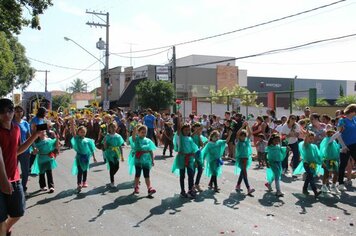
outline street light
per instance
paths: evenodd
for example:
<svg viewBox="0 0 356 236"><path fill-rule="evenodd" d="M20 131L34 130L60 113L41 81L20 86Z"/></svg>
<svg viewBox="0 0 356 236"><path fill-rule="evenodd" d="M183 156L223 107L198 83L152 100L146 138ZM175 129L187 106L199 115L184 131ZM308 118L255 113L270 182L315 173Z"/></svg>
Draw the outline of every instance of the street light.
<svg viewBox="0 0 356 236"><path fill-rule="evenodd" d="M106 66L102 61L86 49L75 41L67 37L64 37L64 40L73 42L75 44L89 54L105 66Z"/></svg>

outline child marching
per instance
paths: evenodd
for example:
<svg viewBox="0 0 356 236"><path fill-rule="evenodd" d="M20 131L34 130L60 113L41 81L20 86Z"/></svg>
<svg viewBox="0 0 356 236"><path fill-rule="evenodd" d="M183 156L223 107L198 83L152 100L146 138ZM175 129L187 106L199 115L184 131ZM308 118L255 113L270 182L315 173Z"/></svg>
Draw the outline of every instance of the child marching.
<svg viewBox="0 0 356 236"><path fill-rule="evenodd" d="M218 187L217 181L217 177L221 176L222 172L222 168L223 162L221 158L223 156L226 145L229 141L231 136L231 131L230 131L226 140L219 140L220 134L217 130L213 130L215 131L212 131L209 138L209 142L206 144L202 150L201 154L202 158L206 161L206 170L205 172L207 176L211 178L209 182L209 187L210 189L214 188L214 191L218 193L220 189Z"/></svg>
<svg viewBox="0 0 356 236"><path fill-rule="evenodd" d="M181 197L188 197L195 198L196 194L193 188L194 180L195 161L195 156L199 149L190 136L191 132L189 124L185 124L181 125L181 117L179 117L177 124L177 132L174 137L174 148L176 152L178 152L173 163L172 170L173 173L179 174L180 178ZM186 171L188 175L188 194L185 190L185 185L184 181Z"/></svg>
<svg viewBox="0 0 356 236"><path fill-rule="evenodd" d="M77 189L78 193L84 188L88 187L87 178L87 173L89 169L89 162L92 155L95 163L97 162L94 152L95 150L95 145L94 140L85 137L87 131L85 127L81 126L76 130L74 129L74 125L72 122L72 131L74 136L71 140L72 146L76 153L76 154L72 169L72 174L77 176Z"/></svg>
<svg viewBox="0 0 356 236"><path fill-rule="evenodd" d="M285 146L281 146L281 140L279 135L277 134L272 134L269 140L268 145L266 148L267 158L267 164L266 177L267 181L265 185L267 187L269 191L272 191L272 187L271 185L274 180L275 182L276 192L276 196L278 197L282 197L285 195L284 194L281 190L280 186L280 182L282 171L282 162L286 157L286 153L287 149Z"/></svg>
<svg viewBox="0 0 356 236"><path fill-rule="evenodd" d="M51 139L46 136L46 131L41 131L39 135L39 139L34 143L34 149L33 154L36 155L31 171L32 174L39 174L39 183L41 191L47 191L49 188L49 192L52 193L54 192L54 184L52 170L57 167L56 157L58 153L59 147L59 143L57 139ZM46 185L45 174L47 177L47 187Z"/></svg>
<svg viewBox="0 0 356 236"><path fill-rule="evenodd" d="M203 156L201 154L200 150L204 147L204 145L208 140L207 138L202 135L202 130L203 128L200 123L197 122L192 125L192 134L191 136L195 144L198 146L199 150L198 152L196 152L195 158L196 162L195 164L197 172L197 173L194 185L194 190L197 191L201 192L203 191L200 185L200 180L203 172L204 164Z"/></svg>
<svg viewBox="0 0 356 236"><path fill-rule="evenodd" d="M150 171L154 163L154 157L153 150L157 149L155 145L150 138L146 138L147 132L147 127L144 125L139 125L134 127L132 135L129 139L131 148L129 159L129 173L132 174L135 172L134 187L134 194L139 194L139 188L141 172L143 173L149 196L153 195L157 191L151 186L150 175Z"/></svg>
<svg viewBox="0 0 356 236"><path fill-rule="evenodd" d="M320 151L321 157L323 161L324 176L323 177L323 184L321 190L323 193L327 193L331 191L335 194L340 194L340 192L336 186L336 182L338 181L338 177L340 153L340 146L334 139L340 134L338 133L333 137L335 133L335 131L331 129L330 129L326 131L326 136L322 141L320 145ZM332 181L332 185L330 191L327 185L329 181L329 178L330 174L333 176Z"/></svg>
<svg viewBox="0 0 356 236"><path fill-rule="evenodd" d="M322 174L322 170L321 166L322 162L319 151L317 145L313 144L315 138L315 134L309 131L306 135L304 140L299 145L299 149L302 159L302 161L294 171L293 174L295 175L302 174L305 170L306 174L306 178L303 187L303 194L309 195L308 188L309 184L314 194L316 199L321 193L321 191L318 191L316 187L314 178L318 173Z"/></svg>
<svg viewBox="0 0 356 236"><path fill-rule="evenodd" d="M256 189L251 188L248 181L247 173L247 169L251 166L252 160L252 150L250 138L252 133L246 121L237 133L236 155L235 170L235 175L240 174L235 189L238 192L242 191L241 190L241 183L243 179L246 186L248 195L252 194L255 190Z"/></svg>
<svg viewBox="0 0 356 236"><path fill-rule="evenodd" d="M119 159L123 162L124 160L123 155L121 151L121 147L124 143L124 139L120 135L116 133L117 127L116 123L110 123L108 126L108 132L104 138L104 153L106 161L110 176L110 186L111 188L115 188L115 181L114 177L117 172L119 169Z"/></svg>

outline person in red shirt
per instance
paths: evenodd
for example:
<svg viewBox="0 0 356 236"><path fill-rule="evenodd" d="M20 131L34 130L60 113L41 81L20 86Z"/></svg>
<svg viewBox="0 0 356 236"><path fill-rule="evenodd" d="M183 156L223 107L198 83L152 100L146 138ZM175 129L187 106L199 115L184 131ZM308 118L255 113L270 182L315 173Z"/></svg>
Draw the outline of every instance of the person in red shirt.
<svg viewBox="0 0 356 236"><path fill-rule="evenodd" d="M20 177L17 160L17 156L26 151L33 142L37 139L39 132L36 132L22 144L20 138L20 128L12 122L14 114L14 105L12 101L8 99L2 98L0 101L0 147L2 154L0 158L0 178L1 176L0 185L0 235L11 235L12 226L24 215L25 209L25 199Z"/></svg>

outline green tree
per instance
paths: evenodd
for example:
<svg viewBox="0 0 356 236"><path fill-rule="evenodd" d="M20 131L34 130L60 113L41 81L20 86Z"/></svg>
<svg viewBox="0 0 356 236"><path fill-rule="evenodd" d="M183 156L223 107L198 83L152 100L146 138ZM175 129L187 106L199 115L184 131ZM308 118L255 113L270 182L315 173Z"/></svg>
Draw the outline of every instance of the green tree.
<svg viewBox="0 0 356 236"><path fill-rule="evenodd" d="M235 85L234 87L230 89L226 88L226 87L216 92L214 91L210 91L210 93L212 97L214 103L220 103L227 104L228 98L230 103L232 98L237 98L241 99L241 105L248 106L258 106L256 103L256 98L257 100L258 96L256 92L251 92L246 88L242 87L238 85Z"/></svg>
<svg viewBox="0 0 356 236"><path fill-rule="evenodd" d="M341 106L347 106L347 105L356 103L356 95L351 95L347 96L339 97L336 102L336 105Z"/></svg>
<svg viewBox="0 0 356 236"><path fill-rule="evenodd" d="M59 107L68 108L71 103L71 98L70 94L65 94L63 95L53 96L52 99L52 109L53 111L57 111Z"/></svg>
<svg viewBox="0 0 356 236"><path fill-rule="evenodd" d="M0 32L0 88L0 96L3 96L7 94L14 88L20 87L25 88L30 83L32 79L34 74L34 70L31 66L25 55L25 48L19 43L17 38L11 36L6 36L4 32Z"/></svg>
<svg viewBox="0 0 356 236"><path fill-rule="evenodd" d="M81 79L78 78L73 81L72 81L71 85L68 89L69 92L73 93L82 92L86 92L87 90L87 84Z"/></svg>
<svg viewBox="0 0 356 236"><path fill-rule="evenodd" d="M40 29L39 16L41 14L50 6L52 6L52 0L2 0L0 3L0 31L4 32L8 35L15 34L19 34L23 26L29 26L33 28ZM25 13L23 12L25 9Z"/></svg>
<svg viewBox="0 0 356 236"><path fill-rule="evenodd" d="M298 108L299 109L303 109L308 106L309 106L309 99L307 98L300 98L302 99L298 99L294 102L294 106ZM330 104L323 98L317 98L317 106L329 106Z"/></svg>
<svg viewBox="0 0 356 236"><path fill-rule="evenodd" d="M138 102L141 107L146 108L150 108L156 111L167 108L171 105L173 105L174 91L172 84L168 82L162 81L145 80L139 83L136 87L136 93L138 97Z"/></svg>

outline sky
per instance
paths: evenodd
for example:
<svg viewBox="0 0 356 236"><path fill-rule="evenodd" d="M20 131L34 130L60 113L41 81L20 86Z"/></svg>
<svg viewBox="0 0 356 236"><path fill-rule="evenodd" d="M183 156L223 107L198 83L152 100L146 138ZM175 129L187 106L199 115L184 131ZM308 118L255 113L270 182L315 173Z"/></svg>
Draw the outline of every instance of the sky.
<svg viewBox="0 0 356 236"><path fill-rule="evenodd" d="M140 66L150 64L162 65L168 63L172 56L172 49L141 52L136 51L170 45L227 32L279 18L331 3L338 0L272 0L268 1L256 0L135 0L53 0L54 4L40 16L41 30L23 28L18 40L26 47L26 55L30 58L31 66L38 70L48 70L48 90L66 90L74 79L79 78L88 83L88 89L91 90L100 85L99 75L104 63L103 52L96 48L96 42L101 38L106 41L106 28L90 27L87 22L104 22L91 14L86 14L86 10L100 12L110 12L109 67L124 66ZM348 0L333 6L267 25L211 39L175 47L177 58L194 54L239 57L276 49L298 45L318 40L352 34L356 33L356 0ZM273 77L323 79L356 80L355 70L356 66L356 36L351 38L315 45L298 50L240 60L236 60L236 66L247 71L248 76L258 76ZM35 78L25 91L44 91L45 76L44 72L36 72ZM65 41L63 37L68 37L91 53L91 55L71 41ZM158 54L150 57L141 57L153 54ZM100 63L96 58L103 59Z"/></svg>

